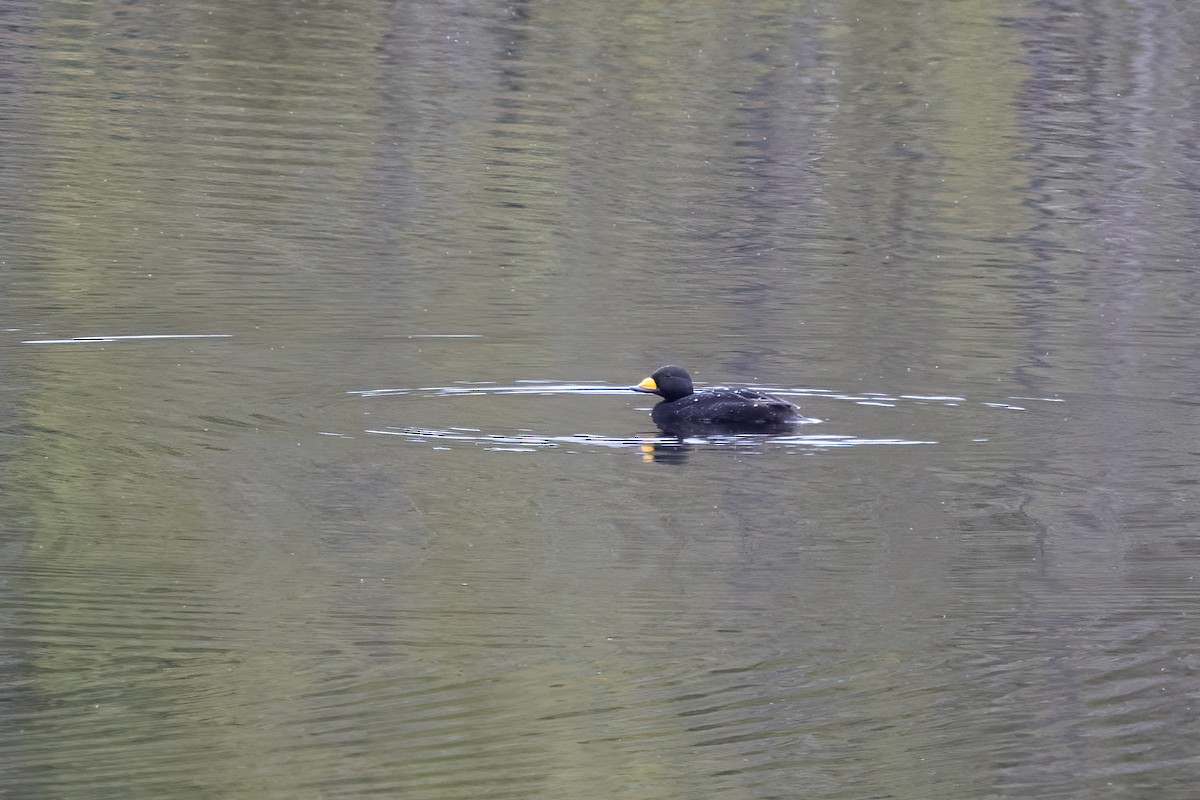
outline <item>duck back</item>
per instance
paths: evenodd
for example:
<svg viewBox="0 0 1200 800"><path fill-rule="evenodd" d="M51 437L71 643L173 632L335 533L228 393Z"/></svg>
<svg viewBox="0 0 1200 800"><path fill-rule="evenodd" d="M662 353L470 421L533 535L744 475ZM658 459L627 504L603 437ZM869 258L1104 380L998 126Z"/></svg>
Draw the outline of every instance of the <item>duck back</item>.
<svg viewBox="0 0 1200 800"><path fill-rule="evenodd" d="M787 427L803 420L797 406L783 399L754 390L739 388L714 388L671 401L660 402L652 409L651 416L656 425L667 432L692 431L715 429L724 432L770 432Z"/></svg>

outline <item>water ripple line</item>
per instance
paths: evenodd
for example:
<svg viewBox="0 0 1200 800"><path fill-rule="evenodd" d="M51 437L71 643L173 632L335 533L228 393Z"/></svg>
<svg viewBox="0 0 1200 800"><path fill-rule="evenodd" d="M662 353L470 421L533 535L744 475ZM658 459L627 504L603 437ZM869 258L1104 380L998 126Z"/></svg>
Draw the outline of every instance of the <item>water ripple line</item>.
<svg viewBox="0 0 1200 800"><path fill-rule="evenodd" d="M102 335L53 339L44 339L22 340L22 344L44 345L49 344L79 344L108 343L124 341L191 339L231 338L234 334L220 333L213 334L147 334L125 335Z"/></svg>

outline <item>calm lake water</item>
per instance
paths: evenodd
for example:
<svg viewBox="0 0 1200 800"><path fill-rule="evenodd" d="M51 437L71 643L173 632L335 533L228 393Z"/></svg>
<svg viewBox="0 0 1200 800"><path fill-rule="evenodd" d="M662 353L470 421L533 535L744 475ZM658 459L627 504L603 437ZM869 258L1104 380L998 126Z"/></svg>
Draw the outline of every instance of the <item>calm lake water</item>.
<svg viewBox="0 0 1200 800"><path fill-rule="evenodd" d="M1200 778L1200 40L1200 5L1188 0L675 3L147 2L14 2L0 8L0 276L0 797L69 800L209 798L739 798L749 799L1194 798ZM686 365L699 382L777 389L817 420L786 436L667 439L649 421L650 397L625 391L665 362Z"/></svg>

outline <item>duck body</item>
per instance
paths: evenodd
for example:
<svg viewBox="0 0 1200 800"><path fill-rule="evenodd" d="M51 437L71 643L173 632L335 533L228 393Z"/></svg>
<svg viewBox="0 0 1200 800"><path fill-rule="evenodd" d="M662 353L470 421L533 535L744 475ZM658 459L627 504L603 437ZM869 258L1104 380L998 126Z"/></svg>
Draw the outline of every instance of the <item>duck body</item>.
<svg viewBox="0 0 1200 800"><path fill-rule="evenodd" d="M804 421L797 406L781 398L751 389L718 387L696 392L689 374L681 367L670 365L659 368L632 390L655 394L664 398L651 410L651 419L665 432L677 435L704 433L778 433Z"/></svg>

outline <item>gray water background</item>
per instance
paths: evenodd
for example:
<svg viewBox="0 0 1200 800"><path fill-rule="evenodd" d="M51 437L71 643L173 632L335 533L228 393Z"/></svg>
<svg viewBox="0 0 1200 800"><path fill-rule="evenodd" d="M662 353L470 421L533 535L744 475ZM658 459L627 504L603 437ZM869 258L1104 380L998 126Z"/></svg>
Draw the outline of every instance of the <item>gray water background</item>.
<svg viewBox="0 0 1200 800"><path fill-rule="evenodd" d="M1200 5L1172 0L744 3L31 2L0 9L0 798L135 798L1193 798L1200 778L1200 521L1198 515ZM620 391L668 361L686 365L700 382L777 388L820 422L778 438L664 441L649 422L647 397Z"/></svg>

